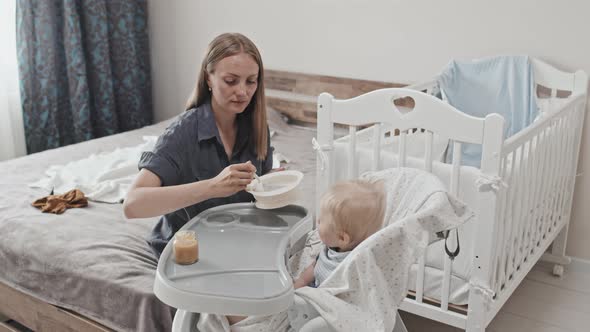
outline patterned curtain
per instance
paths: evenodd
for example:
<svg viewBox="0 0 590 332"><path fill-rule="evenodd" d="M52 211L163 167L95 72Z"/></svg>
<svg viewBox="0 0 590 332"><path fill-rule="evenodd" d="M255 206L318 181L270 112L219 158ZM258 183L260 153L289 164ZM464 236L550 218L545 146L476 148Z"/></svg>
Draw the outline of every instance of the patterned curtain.
<svg viewBox="0 0 590 332"><path fill-rule="evenodd" d="M141 127L152 123L152 108L147 19L147 0L17 0L17 49L19 65L21 97L28 154Z"/></svg>

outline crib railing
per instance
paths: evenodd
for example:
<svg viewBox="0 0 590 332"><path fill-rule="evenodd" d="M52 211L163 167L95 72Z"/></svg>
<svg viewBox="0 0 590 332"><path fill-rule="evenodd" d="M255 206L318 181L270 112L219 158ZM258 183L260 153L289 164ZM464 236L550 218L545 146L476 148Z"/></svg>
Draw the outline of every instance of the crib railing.
<svg viewBox="0 0 590 332"><path fill-rule="evenodd" d="M499 188L497 210L497 226L496 247L492 257L493 263L491 285L497 302L496 309L488 314L489 322L532 267L547 249L556 236L569 221L576 174L577 160L585 109L585 100L583 96L571 99L558 113L544 119L539 123L506 140L502 150L501 167L501 177L506 185Z"/></svg>

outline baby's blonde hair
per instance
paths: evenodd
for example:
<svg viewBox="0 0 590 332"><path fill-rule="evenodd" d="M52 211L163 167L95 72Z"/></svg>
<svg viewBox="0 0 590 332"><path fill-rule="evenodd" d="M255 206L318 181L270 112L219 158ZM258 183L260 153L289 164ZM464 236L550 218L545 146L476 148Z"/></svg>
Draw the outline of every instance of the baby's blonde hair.
<svg viewBox="0 0 590 332"><path fill-rule="evenodd" d="M331 187L322 197L320 203L320 214L330 214L334 231L346 232L351 238L353 245L355 246L374 233L381 229L383 222L385 211L385 203L386 195L382 181L362 180L352 180L338 183Z"/></svg>

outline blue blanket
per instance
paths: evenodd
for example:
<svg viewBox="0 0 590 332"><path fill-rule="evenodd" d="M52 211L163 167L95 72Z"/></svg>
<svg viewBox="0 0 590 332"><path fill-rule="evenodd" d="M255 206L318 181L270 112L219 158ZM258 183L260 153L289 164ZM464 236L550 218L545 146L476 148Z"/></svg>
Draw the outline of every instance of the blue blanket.
<svg viewBox="0 0 590 332"><path fill-rule="evenodd" d="M532 123L537 115L538 111L535 94L535 88L532 65L527 56L499 56L469 61L451 61L443 70L438 80L439 85L449 103L462 112L477 117L483 117L496 112L505 118L504 138L512 136ZM481 145L464 144L462 151L462 164L472 166L479 167L481 159ZM446 155L449 162L452 151Z"/></svg>

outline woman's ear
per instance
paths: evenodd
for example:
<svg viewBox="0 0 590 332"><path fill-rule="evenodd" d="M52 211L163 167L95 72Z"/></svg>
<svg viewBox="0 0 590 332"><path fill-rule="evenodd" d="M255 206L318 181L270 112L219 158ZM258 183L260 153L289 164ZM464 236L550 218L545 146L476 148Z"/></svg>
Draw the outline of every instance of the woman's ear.
<svg viewBox="0 0 590 332"><path fill-rule="evenodd" d="M210 74L206 72L205 73L205 79L207 86L208 90L210 91L212 90L211 79Z"/></svg>

